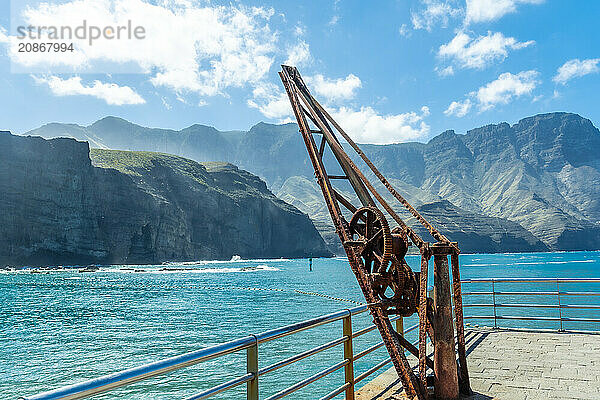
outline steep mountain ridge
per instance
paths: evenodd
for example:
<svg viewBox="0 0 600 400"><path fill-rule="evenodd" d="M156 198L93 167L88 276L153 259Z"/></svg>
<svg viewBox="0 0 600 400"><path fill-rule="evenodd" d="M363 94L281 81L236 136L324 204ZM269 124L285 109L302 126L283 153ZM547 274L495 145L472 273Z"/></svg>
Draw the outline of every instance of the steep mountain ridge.
<svg viewBox="0 0 600 400"><path fill-rule="evenodd" d="M437 135L427 143L406 143L386 145L360 145L364 152L405 197L416 206L447 200L461 212L474 216L501 219L518 223L552 250L598 249L600 240L600 133L591 121L572 113L548 113L525 118L511 126L507 123L489 125L471 130L463 135L450 130ZM83 139L90 136L99 144L92 147L129 148L140 150L170 151L199 161L220 160L231 162L265 179L270 189L311 216L331 246L336 247L337 239L331 235L331 225L314 198L314 176L304 146L295 124L276 125L259 123L246 132L222 132L206 127L194 130L170 131L139 127L120 130L109 128L116 118L108 117L88 127L66 126L63 133ZM29 133L48 137L56 137L59 131L55 125L42 127ZM350 155L361 166L358 155ZM118 140L114 138L115 132L121 132ZM326 157L326 165L331 165Z"/></svg>
<svg viewBox="0 0 600 400"><path fill-rule="evenodd" d="M228 163L200 163L179 157L160 153L89 149L88 143L65 138L47 140L37 137L14 136L7 132L0 132L0 265L115 264L159 263L166 261L191 261L207 259L230 259L234 254L246 258L265 258L321 256L331 255L309 218L294 207L276 198L261 179Z"/></svg>

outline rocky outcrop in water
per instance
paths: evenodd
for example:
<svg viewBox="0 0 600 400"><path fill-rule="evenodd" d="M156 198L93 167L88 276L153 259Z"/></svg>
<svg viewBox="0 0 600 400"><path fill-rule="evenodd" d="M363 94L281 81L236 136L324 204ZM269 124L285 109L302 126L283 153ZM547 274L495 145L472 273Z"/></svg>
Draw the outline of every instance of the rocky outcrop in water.
<svg viewBox="0 0 600 400"><path fill-rule="evenodd" d="M263 258L326 256L330 253L308 217L292 206L276 198L258 177L227 163L199 163L179 157L157 153L102 150L89 150L88 143L67 139L46 140L38 137L23 137L0 131L0 265L114 264L119 263L135 264L208 259L230 259L234 254L246 258Z"/></svg>

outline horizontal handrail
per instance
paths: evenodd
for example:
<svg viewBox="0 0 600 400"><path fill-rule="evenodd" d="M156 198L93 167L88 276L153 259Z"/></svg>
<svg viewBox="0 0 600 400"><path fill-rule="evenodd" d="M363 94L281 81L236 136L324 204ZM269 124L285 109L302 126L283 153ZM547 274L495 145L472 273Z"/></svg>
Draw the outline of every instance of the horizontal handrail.
<svg viewBox="0 0 600 400"><path fill-rule="evenodd" d="M31 396L22 397L23 400L71 400L84 398L143 380L190 366L218 357L241 351L257 344L263 343L319 326L340 320L348 316L353 316L367 311L366 304L349 309L340 311L260 333L256 336L252 335L177 356L100 377Z"/></svg>
<svg viewBox="0 0 600 400"><path fill-rule="evenodd" d="M367 304L349 309L340 311L319 317L293 324L267 331L256 335L257 342L259 344L284 337L296 333L322 325L340 320L349 315L353 316L367 311Z"/></svg>
<svg viewBox="0 0 600 400"><path fill-rule="evenodd" d="M351 360L345 360L340 362L305 379L279 392L274 395L267 398L266 400L277 400L282 398L304 387L325 376L338 370L348 364Z"/></svg>
<svg viewBox="0 0 600 400"><path fill-rule="evenodd" d="M351 386L351 383L347 383L325 395L318 400L329 400L334 398L343 392Z"/></svg>
<svg viewBox="0 0 600 400"><path fill-rule="evenodd" d="M241 351L255 346L309 329L357 315L367 311L367 305L361 305L353 308L340 311L263 332L257 335L252 335L163 360L60 388L31 396L20 398L24 400L68 400L85 398L143 380L190 366L215 358ZM372 325L365 329L358 331L350 336L344 336L262 368L255 373L248 373L213 387L187 398L187 400L196 400L205 399L229 389L250 381L258 377L344 343L356 337L374 330L376 326ZM344 366L355 359L345 360L272 396L271 400L283 397ZM338 394L344 391L347 387L347 383L336 389L333 393L339 390ZM359 353L360 358L376 349L372 347L369 351ZM394 321L402 317L397 316L389 319ZM405 332L414 331L416 325Z"/></svg>
<svg viewBox="0 0 600 400"><path fill-rule="evenodd" d="M360 352L354 356L353 360L355 361L378 349L382 347L385 343L382 341L377 344L370 347Z"/></svg>
<svg viewBox="0 0 600 400"><path fill-rule="evenodd" d="M509 316L477 315L472 315L464 318L475 319L494 319L517 320L525 320L548 321L559 321L584 322L593 322L595 323L600 322L600 318L586 318L564 317L541 317L531 316L533 317L525 316Z"/></svg>
<svg viewBox="0 0 600 400"><path fill-rule="evenodd" d="M600 311L600 306L576 305L570 305L560 304L562 305L554 304L519 304L515 303L513 304L491 303L482 303L478 304L474 303L472 304L463 304L463 307L501 307L524 308L542 308L581 309L599 309Z"/></svg>
<svg viewBox="0 0 600 400"><path fill-rule="evenodd" d="M286 366L303 359L321 352L329 349L343 343L350 339L347 337L342 337L329 342L325 344L306 351L290 357L270 365L259 370L259 376L261 376Z"/></svg>
<svg viewBox="0 0 600 400"><path fill-rule="evenodd" d="M462 293L464 298L471 296L490 296L491 302L468 303L464 301L463 306L466 310L474 308L492 308L494 315L464 315L464 319L490 319L494 321L494 327L497 327L497 320L556 321L560 323L559 331L563 331L563 322L589 322L593 323L600 322L600 318L565 317L562 311L573 310L600 310L600 305L580 304L564 304L561 300L565 297L583 296L593 298L600 296L600 291L561 291L561 285L573 283L600 283L600 278L477 278L461 280L462 283L479 284L490 283L491 290L477 291L466 291ZM500 291L496 290L498 283L522 284L529 283L543 283L556 285L554 291L538 291L530 290L526 292L521 290L506 290ZM544 309L558 309L558 316L512 315L498 315L497 310L501 308ZM538 296L541 300L545 297L556 300L554 302L545 304L533 303L524 303L522 298L521 302L511 303L509 296Z"/></svg>
<svg viewBox="0 0 600 400"><path fill-rule="evenodd" d="M541 283L548 282L552 283L557 281L561 283L600 283L600 278L473 278L469 279L465 279L461 280L461 283L466 283L497 282L506 282Z"/></svg>
<svg viewBox="0 0 600 400"><path fill-rule="evenodd" d="M233 353L249 348L256 342L254 337L248 336L192 352L136 367L119 372L86 381L39 394L21 398L25 400L67 400L78 399L87 397L159 375L203 362L214 358Z"/></svg>
<svg viewBox="0 0 600 400"><path fill-rule="evenodd" d="M259 344L275 340L309 329L344 319L344 324L349 323L351 317L368 311L368 304L356 307L336 312L263 332L257 335L251 335L191 352L57 389L31 396L21 398L25 400L60 400L84 398L153 377L197 364L214 358L242 351L255 352ZM578 309L600 310L600 306L592 305L561 304L560 296L599 296L600 292L560 291L559 283L600 283L600 278L476 278L462 280L463 284L492 283L492 291L481 291L463 292L463 296L493 295L493 302L462 304L466 309L480 307L493 307L495 315L465 315L465 319L523 320L560 321L562 330L562 321L585 322L600 322L598 318L564 317L559 310ZM186 400L198 400L207 398L242 384L256 382L259 377L314 355L345 343L376 329L375 325L370 325L353 333L351 329L341 337L259 369L248 370L245 374L191 396ZM345 359L271 396L266 400L277 400L290 394L341 368L352 369L352 363L382 347L384 342L379 342L355 354L345 355ZM495 283L556 283L556 291L525 292L521 291L495 291ZM515 316L497 315L496 308L557 308L561 314L557 317L535 316ZM325 395L322 400L331 399L342 393L389 363L391 359L387 358L368 370ZM498 302L496 296L529 296L556 296L559 304L537 304ZM418 323L403 331L407 334L417 329ZM400 316L393 316L390 321L399 320Z"/></svg>
<svg viewBox="0 0 600 400"><path fill-rule="evenodd" d="M358 383L367 377L391 362L391 358L387 358L374 366L370 369L366 371L355 379L355 383Z"/></svg>
<svg viewBox="0 0 600 400"><path fill-rule="evenodd" d="M507 291L496 291L494 292L488 291L476 292L463 292L462 294L463 296L478 295L494 295L492 294L501 295L509 295L532 296L555 296L559 295L574 296L600 296L600 292L529 292Z"/></svg>
<svg viewBox="0 0 600 400"><path fill-rule="evenodd" d="M204 391L196 395L191 396L186 398L185 400L201 400L205 399L229 389L233 388L249 381L255 378L255 374L251 373L242 376L231 380Z"/></svg>

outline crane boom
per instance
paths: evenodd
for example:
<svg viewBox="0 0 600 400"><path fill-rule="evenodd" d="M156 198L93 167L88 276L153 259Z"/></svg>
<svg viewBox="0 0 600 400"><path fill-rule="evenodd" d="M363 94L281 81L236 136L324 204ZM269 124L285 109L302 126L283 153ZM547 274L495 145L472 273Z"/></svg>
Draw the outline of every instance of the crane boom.
<svg viewBox="0 0 600 400"><path fill-rule="evenodd" d="M288 96L317 179L337 233L340 238L351 268L368 305L371 314L407 395L422 400L428 399L427 367L434 371L433 387L435 395L447 399L458 399L459 392L471 394L466 358L458 255L460 251L457 243L452 242L437 230L397 191L328 112L311 94L296 67L283 65L279 75ZM436 242L431 244L422 239L394 210L347 154L338 135L353 149L392 196L429 232ZM419 322L419 342L417 348L405 339L402 332L394 331L389 315L409 316L418 312ZM347 180L361 205L356 206L332 186L332 180ZM418 247L421 257L421 271L413 271L404 258L411 243ZM323 159L327 148L345 175L329 175ZM427 287L429 262L432 257L434 262L434 299L428 297ZM448 256L452 267L452 283L456 332L456 344L453 325ZM418 374L413 372L405 355L407 351L419 359ZM433 360L427 354L427 335L434 347ZM398 225L391 230L385 212ZM314 135L321 136L318 147ZM458 351L458 363L456 359L455 345ZM352 214L348 220L345 215ZM354 387L346 389L353 392Z"/></svg>

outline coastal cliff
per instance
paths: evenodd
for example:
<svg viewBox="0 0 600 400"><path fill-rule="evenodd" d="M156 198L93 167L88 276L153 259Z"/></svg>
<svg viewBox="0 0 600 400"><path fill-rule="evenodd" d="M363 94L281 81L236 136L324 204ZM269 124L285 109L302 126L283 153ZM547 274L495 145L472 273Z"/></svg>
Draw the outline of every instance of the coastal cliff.
<svg viewBox="0 0 600 400"><path fill-rule="evenodd" d="M423 213L431 212L441 218L440 210L446 209L459 224L440 219L440 230L452 239L461 241L461 246L476 251L596 250L600 248L600 131L587 119L572 113L557 112L527 117L512 125L505 123L483 126L461 134L448 130L434 137L427 143L404 143L384 145L362 144L361 148L398 191L416 207L425 207ZM332 250L341 255L341 246L317 185L297 125L293 124L278 125L259 123L247 131L222 132L207 126L195 125L179 131L143 127L115 117L107 117L87 127L69 124L47 124L29 133L46 137L68 136L90 141L92 147L161 151L175 153L198 161L219 160L231 162L261 177L276 195L309 215ZM350 198L353 191L342 182L336 182L338 190ZM361 161L350 151L350 155L362 166ZM332 165L326 152L325 165Z"/></svg>
<svg viewBox="0 0 600 400"><path fill-rule="evenodd" d="M309 218L294 207L276 198L258 177L227 163L199 163L179 157L159 153L100 150L90 150L88 143L64 138L48 140L38 137L23 137L0 131L0 265L123 264L158 263L166 261L189 261L207 259L229 259L236 254L244 258L314 257L331 255Z"/></svg>

